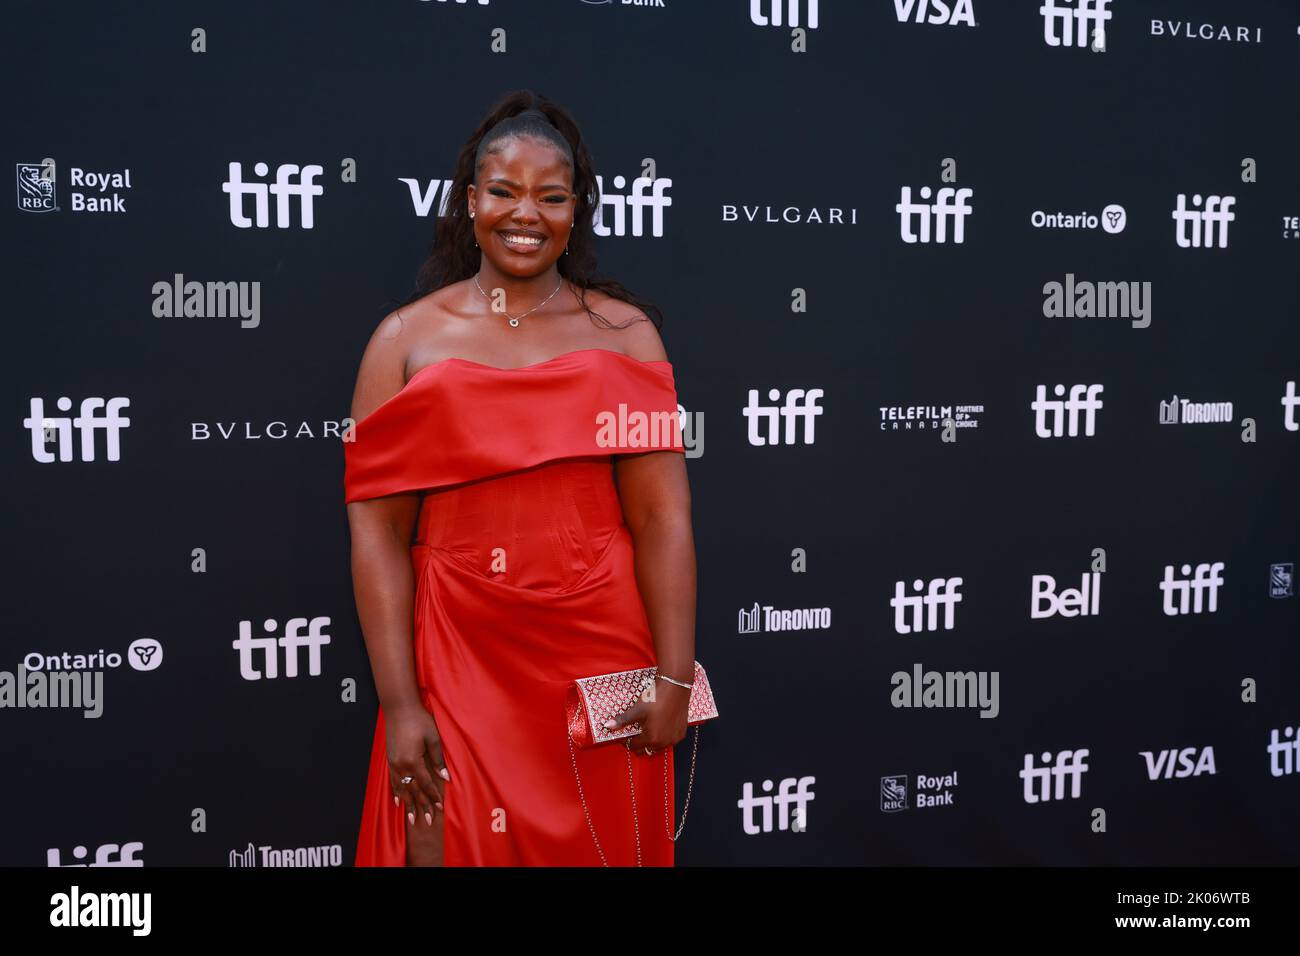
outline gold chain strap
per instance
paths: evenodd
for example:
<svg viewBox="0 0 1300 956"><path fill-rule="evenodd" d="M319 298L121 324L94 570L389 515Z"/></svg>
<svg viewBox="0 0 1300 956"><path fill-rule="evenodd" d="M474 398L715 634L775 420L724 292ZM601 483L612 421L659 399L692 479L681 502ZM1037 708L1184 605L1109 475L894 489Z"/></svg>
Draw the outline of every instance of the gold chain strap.
<svg viewBox="0 0 1300 956"><path fill-rule="evenodd" d="M671 827L671 821L668 810L668 749L663 750L665 831L669 839L676 842L683 831L692 791L698 747L699 725L694 728L695 733L687 795L680 824L674 836ZM577 767L572 738L566 733L572 763L586 820L603 866L609 866L597 837L586 802ZM631 753L631 746L624 740L627 759L637 853L637 867L643 867Z"/></svg>

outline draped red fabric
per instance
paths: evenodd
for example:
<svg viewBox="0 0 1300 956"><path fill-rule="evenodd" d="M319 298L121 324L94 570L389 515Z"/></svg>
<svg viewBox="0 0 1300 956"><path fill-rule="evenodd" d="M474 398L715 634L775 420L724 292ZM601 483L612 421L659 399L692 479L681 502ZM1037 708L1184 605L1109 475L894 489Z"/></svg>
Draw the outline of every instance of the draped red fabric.
<svg viewBox="0 0 1300 956"><path fill-rule="evenodd" d="M402 390L357 424L351 441L345 441L345 501L425 489L412 556L415 581L413 636L421 701L437 722L450 779L445 785L444 866L600 866L603 858L612 866L637 865L658 866L673 866L674 789L672 748L649 757L615 742L569 752L563 694L574 678L655 665L655 648L635 579L633 546L614 483L611 456L659 451L684 452L672 367L667 361L645 362L609 350L583 349L523 368L500 369L461 359L448 359L417 371ZM406 865L405 808L394 806L387 762L384 713L376 721L356 855L357 866Z"/></svg>

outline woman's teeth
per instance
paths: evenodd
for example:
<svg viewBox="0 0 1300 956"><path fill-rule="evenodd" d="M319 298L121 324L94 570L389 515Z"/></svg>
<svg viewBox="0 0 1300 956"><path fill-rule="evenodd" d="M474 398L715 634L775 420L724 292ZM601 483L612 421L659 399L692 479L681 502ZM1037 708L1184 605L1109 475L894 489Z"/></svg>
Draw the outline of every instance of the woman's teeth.
<svg viewBox="0 0 1300 956"><path fill-rule="evenodd" d="M542 239L534 237L503 233L502 236L507 245L513 246L523 249L535 249L541 245Z"/></svg>

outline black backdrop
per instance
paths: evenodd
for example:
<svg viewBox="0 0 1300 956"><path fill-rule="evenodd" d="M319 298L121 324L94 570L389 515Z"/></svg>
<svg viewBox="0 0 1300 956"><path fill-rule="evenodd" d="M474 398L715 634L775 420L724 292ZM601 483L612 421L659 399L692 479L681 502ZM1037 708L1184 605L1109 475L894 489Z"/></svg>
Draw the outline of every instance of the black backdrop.
<svg viewBox="0 0 1300 956"><path fill-rule="evenodd" d="M1297 863L1297 775L1279 748L1296 724L1297 609L1286 574L1300 552L1295 483L1300 433L1285 428L1287 382L1300 379L1295 96L1300 12L1294 4L1112 0L1100 50L1047 43L1040 1L801 0L801 37L774 21L772 0L601 4L570 0L64 5L42 6L3 42L17 203L4 215L10 302L6 375L11 622L0 637L0 669L15 675L30 655L122 654L103 674L103 716L72 709L0 708L4 779L0 863L287 864L304 848L327 848L298 862L351 863L376 704L351 595L340 446L328 427L346 416L359 354L378 320L408 293L433 228L408 189L449 177L455 151L499 93L526 85L559 100L580 120L608 192L628 196L648 157L666 197L661 233L601 238L601 269L658 303L682 406L705 421L703 455L689 459L699 560L698 656L710 671L722 718L705 728L679 864ZM226 191L230 163L261 184L287 164L322 166L309 230L294 196L287 226L236 228ZM97 429L94 460L41 461L27 419L77 414L85 397L129 398L116 462ZM242 678L234 639L297 619L325 618L320 673L257 681ZM1150 283L1151 322L1044 316L1044 285L1078 279ZM891 674L924 669L998 672L999 709L893 707ZM260 319L156 317L153 286L184 280L260 283ZM743 412L750 391L821 389L814 441L755 447ZM970 188L963 242L903 242L897 206L903 189ZM961 577L953 629L900 634L890 602L897 582ZM1056 385L1103 385L1093 435L1039 439L1030 402ZM1104 548L1099 615L1030 619L1031 576L1075 588ZM1180 196L1233 196L1226 247L1180 248L1172 214ZM1164 567L1222 563L1216 611L1172 616L1161 610ZM1079 797L1029 803L1020 770L1085 749ZM804 826L746 833L745 788L759 798L803 780ZM754 606L831 609L830 627L739 633L738 613ZM976 427L881 430L882 409L974 405ZM1158 405L1172 397L1233 404L1231 422L1161 424ZM1034 212L1100 215L1109 203L1124 206L1124 229L1035 227ZM1188 749L1203 772L1153 780L1141 752ZM74 171L131 175L102 193L74 185ZM120 199L117 211L78 210L76 194ZM128 647L161 647L141 671ZM690 738L677 754L683 795Z"/></svg>

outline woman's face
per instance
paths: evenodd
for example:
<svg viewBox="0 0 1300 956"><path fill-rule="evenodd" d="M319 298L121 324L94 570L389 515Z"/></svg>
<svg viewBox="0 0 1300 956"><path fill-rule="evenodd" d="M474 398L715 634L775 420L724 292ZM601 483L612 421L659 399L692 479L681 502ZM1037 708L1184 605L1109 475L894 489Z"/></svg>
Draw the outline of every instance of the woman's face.
<svg viewBox="0 0 1300 956"><path fill-rule="evenodd" d="M501 273L524 277L546 272L565 251L572 225L577 201L572 189L572 171L554 145L531 138L510 137L500 142L501 151L487 154L476 185L471 183L466 193L475 236L482 252Z"/></svg>

